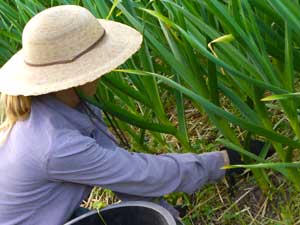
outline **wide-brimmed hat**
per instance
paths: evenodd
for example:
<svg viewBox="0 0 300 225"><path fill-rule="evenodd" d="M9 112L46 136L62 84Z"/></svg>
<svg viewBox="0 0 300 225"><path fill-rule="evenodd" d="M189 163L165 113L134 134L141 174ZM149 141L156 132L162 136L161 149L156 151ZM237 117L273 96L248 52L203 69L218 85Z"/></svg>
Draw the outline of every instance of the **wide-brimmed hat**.
<svg viewBox="0 0 300 225"><path fill-rule="evenodd" d="M82 7L74 5L63 5L54 7L44 10L32 18L26 25L22 34L22 48L6 62L0 70L0 92L11 95L40 95L82 85L95 80L101 76L111 71L123 63L140 48L142 41L142 35L134 29L126 25L113 21L95 18L88 10Z"/></svg>

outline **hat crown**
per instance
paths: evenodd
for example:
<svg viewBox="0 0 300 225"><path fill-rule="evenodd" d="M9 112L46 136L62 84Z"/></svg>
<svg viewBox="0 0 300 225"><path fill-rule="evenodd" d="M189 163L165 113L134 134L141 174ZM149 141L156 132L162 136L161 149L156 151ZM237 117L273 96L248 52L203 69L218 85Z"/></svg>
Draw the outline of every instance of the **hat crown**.
<svg viewBox="0 0 300 225"><path fill-rule="evenodd" d="M36 65L51 64L59 62L64 62L73 60L78 55L86 50L100 39L104 33L104 29L93 15L86 9L82 7L73 5L65 5L61 6L58 6L47 9L34 16L26 25L23 31L22 42L24 53L24 59L26 63Z"/></svg>

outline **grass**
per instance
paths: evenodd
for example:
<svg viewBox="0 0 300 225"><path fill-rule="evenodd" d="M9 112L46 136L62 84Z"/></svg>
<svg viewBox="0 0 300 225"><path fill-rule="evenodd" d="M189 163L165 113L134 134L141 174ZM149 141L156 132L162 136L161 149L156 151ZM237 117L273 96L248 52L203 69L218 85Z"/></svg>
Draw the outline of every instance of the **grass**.
<svg viewBox="0 0 300 225"><path fill-rule="evenodd" d="M188 207L187 213L183 220L186 225L196 225L209 224L214 225L223 224L238 225L242 224L249 225L293 225L300 224L300 194L294 188L287 184L283 177L277 174L271 173L272 180L278 184L277 189L271 190L268 197L263 196L253 177L248 177L240 180L235 189L235 196L231 196L229 192L226 183L221 181L217 184L206 185L198 192L188 197L181 194L172 194L164 198L171 203L175 203L185 205ZM107 190L102 190L99 188L95 188L88 201L84 202L83 206L87 206L93 209L97 209L102 208L113 202L118 202L114 195Z"/></svg>
<svg viewBox="0 0 300 225"><path fill-rule="evenodd" d="M183 219L185 225L200 225L205 224L216 225L221 224L240 225L293 225L300 224L300 193L280 174L267 169L267 173L274 185L267 194L263 194L261 190L258 186L254 177L249 175L240 178L233 189L234 196L229 190L228 185L225 179L215 184L206 185L200 190L190 196L182 193L174 193L164 197L168 202L174 205L181 205L187 207L187 212ZM218 150L220 146L214 141L222 135L219 130L210 124L207 115L202 115L194 107L188 99L185 103L188 133L191 140L191 145L200 152L208 152ZM88 200L83 202L83 206L92 209L97 209L102 208L112 203L121 201L110 191L95 187ZM280 108L276 108L276 103L273 108L268 110L272 111L274 124L278 123L278 128L281 133L287 132L286 127L288 125L287 121L281 121L282 115ZM176 108L172 103L174 99L170 96L165 107L172 123L177 124ZM179 152L181 147L177 140L174 136L165 134L165 138L171 146L174 152ZM150 134L148 142L150 148L159 148L158 152L162 153L170 151L159 144L155 143L155 139L152 139ZM221 95L220 100L228 111L234 111L235 109L227 97ZM236 135L243 140L246 134L237 126L233 126ZM278 157L275 155L268 159L273 162L279 161ZM300 155L295 154L294 159L300 159Z"/></svg>
<svg viewBox="0 0 300 225"><path fill-rule="evenodd" d="M235 128L240 129L242 133L247 133L247 137L259 136L273 145L280 158L280 162L295 166L290 154L299 148L300 129L298 114L299 101L295 96L295 85L299 76L299 41L297 37L300 32L299 19L299 1L277 0L248 1L236 0L221 1L215 0L192 1L182 0L172 1L168 0L156 1L136 0L112 1L78 0L55 0L48 2L33 0L10 1L6 0L0 2L0 32L1 36L0 47L0 65L20 48L22 30L27 21L36 13L47 7L65 4L78 4L87 8L97 17L107 18L125 23L139 30L144 36L143 47L132 58L122 65L123 70L116 70L101 80L97 94L98 99L89 99L95 104L117 118L117 122L127 133L138 150L148 152L148 139L155 139L154 144L166 144L163 148L173 150L165 138L171 135L177 139L182 152L198 152L190 145L191 141L188 135L185 103L188 99L201 114L206 114L211 125L217 127L225 144L234 144L246 155L248 146L243 146ZM286 119L287 136L279 132L272 120L268 110L274 103L260 100L267 95L283 95L276 105L282 112L282 119ZM166 90L170 91L168 96L174 95L176 110L176 125L171 123L165 109L165 102L161 97ZM275 165L274 169L280 172L300 190L300 181L297 168L283 168ZM253 172L261 188L268 192L268 184L263 168ZM235 110L228 111L219 99L220 94L230 99ZM252 162L267 162L262 157L259 161L256 157ZM146 133L152 137L145 138ZM128 125L134 125L135 129Z"/></svg>
<svg viewBox="0 0 300 225"><path fill-rule="evenodd" d="M144 36L142 49L122 66L123 70L117 70L101 79L97 96L100 100L90 99L94 103L117 118L117 122L133 144L132 150L155 153L172 152L203 152L215 150L218 146L215 140L222 139L224 143L236 145L244 155L248 146L241 146L242 142L252 136L272 143L277 153L274 159L255 158L252 162L283 163L290 165L299 160L300 135L299 116L299 100L295 93L299 91L299 67L300 2L285 0L254 0L250 1L234 0L219 1L215 0L169 0L155 1L139 0L107 1L85 0L55 0L51 1L23 0L13 1L5 0L0 3L0 51L0 65L20 48L22 28L31 16L47 7L64 4L79 4L90 10L96 17L107 18L125 23L139 30ZM299 220L299 196L294 188L300 188L299 168L282 168L276 163L273 172L268 169L253 170L254 176L243 180L235 198L230 198L226 190L226 184L210 185L192 197L181 195L171 195L166 198L174 203L180 200L189 207L190 214L186 219L187 224L197 223L216 224L297 224ZM86 205L90 207L100 207L114 200L109 192L96 190ZM258 185L266 193L265 201L254 199ZM267 101L261 101L265 96L275 95ZM106 199L107 202L95 203L97 199ZM273 185L264 178L266 174ZM280 187L276 191L273 187Z"/></svg>

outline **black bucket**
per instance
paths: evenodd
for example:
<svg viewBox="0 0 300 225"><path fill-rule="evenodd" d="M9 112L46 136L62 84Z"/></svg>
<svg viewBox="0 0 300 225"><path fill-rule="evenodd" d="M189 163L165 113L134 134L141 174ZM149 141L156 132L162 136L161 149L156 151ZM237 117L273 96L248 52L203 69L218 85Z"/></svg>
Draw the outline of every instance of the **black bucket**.
<svg viewBox="0 0 300 225"><path fill-rule="evenodd" d="M99 211L93 211L89 212L66 223L65 225L182 225L182 223L178 220L173 217L170 212L161 206L150 202L134 201L132 202L126 202L109 206Z"/></svg>

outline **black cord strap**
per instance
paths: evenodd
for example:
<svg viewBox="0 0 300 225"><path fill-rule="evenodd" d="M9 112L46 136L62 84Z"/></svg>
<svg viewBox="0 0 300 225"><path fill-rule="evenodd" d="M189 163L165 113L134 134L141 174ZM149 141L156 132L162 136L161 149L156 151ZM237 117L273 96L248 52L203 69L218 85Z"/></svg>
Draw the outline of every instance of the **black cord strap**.
<svg viewBox="0 0 300 225"><path fill-rule="evenodd" d="M92 123L96 125L96 126L99 130L100 131L107 137L111 140L117 145L119 145L119 143L104 130L99 126L98 125L93 119L93 118L95 119L102 124L105 125L105 124L93 111L87 104L87 103L83 101L82 104L83 102L84 109L89 118Z"/></svg>

